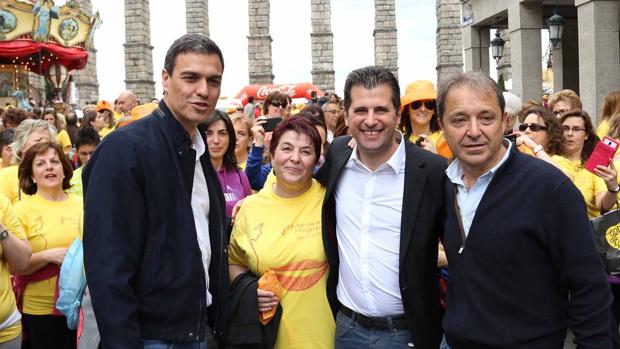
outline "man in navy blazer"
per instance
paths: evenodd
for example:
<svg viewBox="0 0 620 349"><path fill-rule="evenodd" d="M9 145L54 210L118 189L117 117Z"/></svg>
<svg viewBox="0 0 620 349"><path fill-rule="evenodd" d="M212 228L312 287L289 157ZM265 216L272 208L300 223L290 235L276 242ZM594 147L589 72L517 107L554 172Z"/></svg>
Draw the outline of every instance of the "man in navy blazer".
<svg viewBox="0 0 620 349"><path fill-rule="evenodd" d="M344 96L346 123L357 144L352 148L347 145L351 137L339 137L332 143L326 160L317 177L327 188L323 209L323 240L330 267L327 285L327 295L337 323L336 348L369 348L378 346L389 348L415 347L420 348L438 348L441 341L441 309L439 300L437 259L438 237L441 232L444 171L447 164L444 159L418 147L406 140L396 128L400 117L400 92L398 82L389 70L379 67L366 67L351 72L346 80Z"/></svg>
<svg viewBox="0 0 620 349"><path fill-rule="evenodd" d="M84 171L85 212L84 235L85 270L103 348L155 348L178 346L185 348L205 348L209 323L216 337L223 337L229 293L224 201L219 181L205 146L205 134L197 129L197 125L213 113L219 96L224 64L221 51L215 43L204 36L188 34L176 40L168 50L162 74L165 96L159 106L151 115L113 132L101 143Z"/></svg>

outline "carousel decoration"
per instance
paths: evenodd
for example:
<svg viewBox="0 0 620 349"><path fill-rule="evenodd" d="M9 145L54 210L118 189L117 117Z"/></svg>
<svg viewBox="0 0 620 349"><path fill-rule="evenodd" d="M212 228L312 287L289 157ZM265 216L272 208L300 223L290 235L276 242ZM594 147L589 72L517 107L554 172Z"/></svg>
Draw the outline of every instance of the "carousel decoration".
<svg viewBox="0 0 620 349"><path fill-rule="evenodd" d="M67 88L70 75L75 70L84 69L88 60L88 50L92 42L94 32L100 21L98 12L91 17L81 12L75 0L68 1L62 6L56 6L53 0L0 0L0 104L10 103L15 105L23 100L32 96L27 74L32 73L44 76L48 84L59 99L68 94Z"/></svg>

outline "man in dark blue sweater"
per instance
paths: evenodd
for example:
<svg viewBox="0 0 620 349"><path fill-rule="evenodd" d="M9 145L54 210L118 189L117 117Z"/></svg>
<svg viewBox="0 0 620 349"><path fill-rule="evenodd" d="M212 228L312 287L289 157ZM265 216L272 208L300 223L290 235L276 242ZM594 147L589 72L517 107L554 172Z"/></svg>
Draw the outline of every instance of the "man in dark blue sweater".
<svg viewBox="0 0 620 349"><path fill-rule="evenodd" d="M566 176L549 164L519 152L511 143L503 139L503 122L504 101L500 88L489 77L473 72L453 76L441 84L438 97L438 113L445 137L456 158L446 171L450 180L446 182L447 213L444 234L450 274L447 297L447 309L442 323L451 349L472 348L562 348L567 327L573 331L579 348L611 348L609 308L611 297L605 273L596 251L593 235L582 196Z"/></svg>

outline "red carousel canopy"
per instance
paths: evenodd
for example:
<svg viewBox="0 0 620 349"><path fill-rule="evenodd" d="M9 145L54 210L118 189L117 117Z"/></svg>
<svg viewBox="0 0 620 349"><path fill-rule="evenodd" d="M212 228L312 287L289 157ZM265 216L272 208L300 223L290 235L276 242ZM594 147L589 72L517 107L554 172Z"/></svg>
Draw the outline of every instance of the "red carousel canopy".
<svg viewBox="0 0 620 349"><path fill-rule="evenodd" d="M70 71L76 69L81 69L86 66L88 58L88 53L84 49L77 47L65 47L52 42L37 42L30 40L17 39L10 41L0 41L0 64L14 64L27 66L30 71L42 75L53 64L58 63L64 66Z"/></svg>

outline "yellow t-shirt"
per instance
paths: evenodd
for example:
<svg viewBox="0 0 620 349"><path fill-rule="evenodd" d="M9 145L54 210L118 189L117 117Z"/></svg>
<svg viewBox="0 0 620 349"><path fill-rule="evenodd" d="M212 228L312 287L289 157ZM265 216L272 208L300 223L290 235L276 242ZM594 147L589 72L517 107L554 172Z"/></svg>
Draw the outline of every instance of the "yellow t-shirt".
<svg viewBox="0 0 620 349"><path fill-rule="evenodd" d="M82 177L82 172L83 166L73 171L73 175L70 182L71 186L66 192L81 197L83 196Z"/></svg>
<svg viewBox="0 0 620 349"><path fill-rule="evenodd" d="M56 137L56 142L60 144L62 146L63 150L63 151L71 148L72 144L69 136L66 130L60 130Z"/></svg>
<svg viewBox="0 0 620 349"><path fill-rule="evenodd" d="M245 168L247 164L247 159L246 161L240 164L238 164L238 167L243 171L245 171Z"/></svg>
<svg viewBox="0 0 620 349"><path fill-rule="evenodd" d="M98 132L101 139L102 139L106 136L113 131L114 131L114 128L105 127Z"/></svg>
<svg viewBox="0 0 620 349"><path fill-rule="evenodd" d="M15 296L13 292L8 266L5 261L0 264L0 323L5 321L16 311L16 305ZM1 221L10 233L19 239L25 240L26 236L20 223L12 207L10 201L6 198L0 195L0 217ZM19 321L14 324L0 331L0 344L17 337L21 332L21 322ZM2 246L0 244L0 258L3 254Z"/></svg>
<svg viewBox="0 0 620 349"><path fill-rule="evenodd" d="M261 191L267 188L267 190L271 190L271 189L274 183L275 185L276 180L276 176L274 172L273 167L268 174L262 189L261 190Z"/></svg>
<svg viewBox="0 0 620 349"><path fill-rule="evenodd" d="M14 204L20 200L20 194L23 199L27 195L20 191L19 187L18 170L18 165L13 165L8 167L7 167L0 170L0 193L10 200Z"/></svg>
<svg viewBox="0 0 620 349"><path fill-rule="evenodd" d="M52 248L69 247L76 237L81 237L83 211L82 198L70 194L65 201L59 202L49 201L36 194L24 199L15 205L15 211L23 227L32 249L33 254ZM34 315L51 315L54 304L55 287L57 276L52 278L28 284L24 292L23 301L23 313Z"/></svg>
<svg viewBox="0 0 620 349"><path fill-rule="evenodd" d="M328 265L322 242L321 219L321 210L325 189L313 180L312 187L305 193L295 198L283 198L276 195L272 190L262 191L247 198L237 216L232 232L229 253L229 263L247 267L253 274L260 276L270 269L276 273L283 290L280 300L283 310L275 347L282 349L287 348L330 349L334 347L335 323L326 296L326 285Z"/></svg>
<svg viewBox="0 0 620 349"><path fill-rule="evenodd" d="M550 158L560 166L583 195L587 208L589 220L602 215L595 205L595 198L597 194L607 191L607 187L603 179L590 172L581 164L581 160L572 161L561 156L555 155Z"/></svg>
<svg viewBox="0 0 620 349"><path fill-rule="evenodd" d="M607 120L603 120L598 127L596 131L597 136L601 139L607 135L609 131L610 126Z"/></svg>

